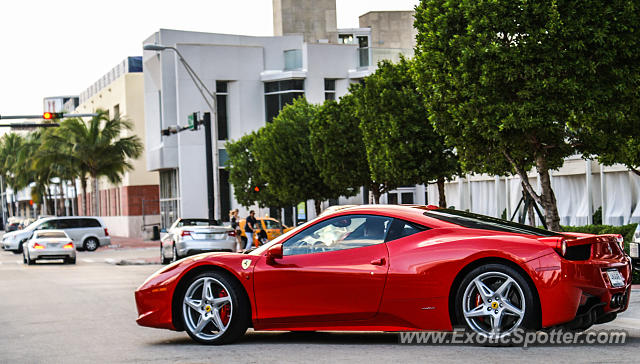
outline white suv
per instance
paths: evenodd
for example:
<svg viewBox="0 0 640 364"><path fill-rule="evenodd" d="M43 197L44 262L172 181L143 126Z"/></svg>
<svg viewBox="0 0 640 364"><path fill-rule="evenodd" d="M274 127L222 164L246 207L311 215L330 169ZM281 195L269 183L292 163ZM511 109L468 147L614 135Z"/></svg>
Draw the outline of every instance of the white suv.
<svg viewBox="0 0 640 364"><path fill-rule="evenodd" d="M102 246L110 245L110 237L107 229L101 220L96 217L82 216L76 217L48 217L39 219L23 229L7 233L2 238L2 246L4 250L10 250L16 253L22 253L23 244L32 236L34 231L39 230L63 230L73 241L75 246L89 251L93 251Z"/></svg>

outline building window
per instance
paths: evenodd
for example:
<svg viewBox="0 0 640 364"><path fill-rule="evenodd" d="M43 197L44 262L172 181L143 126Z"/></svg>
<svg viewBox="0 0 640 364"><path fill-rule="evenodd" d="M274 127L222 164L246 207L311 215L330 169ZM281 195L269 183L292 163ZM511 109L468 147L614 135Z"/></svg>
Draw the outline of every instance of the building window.
<svg viewBox="0 0 640 364"><path fill-rule="evenodd" d="M271 122L278 114L281 109L285 106L292 103L294 99L304 96L304 79L290 79L292 80L287 80L271 82L265 82L265 101L266 121Z"/></svg>
<svg viewBox="0 0 640 364"><path fill-rule="evenodd" d="M228 85L228 81L217 81L216 84L217 120L218 128L218 140L224 140L228 139L228 122L227 107Z"/></svg>
<svg viewBox="0 0 640 364"><path fill-rule="evenodd" d="M229 178L229 171L223 168L219 169L219 182L221 218L222 221L227 222L229 221L229 214L231 207L231 196Z"/></svg>
<svg viewBox="0 0 640 364"><path fill-rule="evenodd" d="M284 60L285 65L284 70L296 70L302 68L302 50L298 49L291 50L284 50Z"/></svg>
<svg viewBox="0 0 640 364"><path fill-rule="evenodd" d="M178 179L178 169L171 169L159 172L160 178L160 205L161 223L163 228L167 228L180 216L179 207L180 197Z"/></svg>
<svg viewBox="0 0 640 364"><path fill-rule="evenodd" d="M325 79L324 82L325 96L325 100L335 100L335 80L333 79Z"/></svg>
<svg viewBox="0 0 640 364"><path fill-rule="evenodd" d="M119 104L116 104L113 109L114 109L114 117L118 118L120 115L120 109Z"/></svg>
<svg viewBox="0 0 640 364"><path fill-rule="evenodd" d="M361 67L366 67L370 65L369 58L369 50L368 37L366 36L357 36L358 42L359 65Z"/></svg>

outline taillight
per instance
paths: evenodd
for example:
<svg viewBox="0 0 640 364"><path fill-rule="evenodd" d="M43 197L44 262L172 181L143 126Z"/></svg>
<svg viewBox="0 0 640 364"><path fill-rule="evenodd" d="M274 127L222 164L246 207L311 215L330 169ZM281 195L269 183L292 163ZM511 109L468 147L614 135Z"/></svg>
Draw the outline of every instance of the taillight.
<svg viewBox="0 0 640 364"><path fill-rule="evenodd" d="M235 231L230 231L229 233L228 231L228 236L233 237L237 236L236 235Z"/></svg>
<svg viewBox="0 0 640 364"><path fill-rule="evenodd" d="M183 230L181 233L181 235L182 237L187 236L191 236L191 231Z"/></svg>
<svg viewBox="0 0 640 364"><path fill-rule="evenodd" d="M72 249L74 248L72 242L70 242L66 244L62 247L65 249Z"/></svg>
<svg viewBox="0 0 640 364"><path fill-rule="evenodd" d="M34 243L33 248L36 249L45 249L45 246L38 243Z"/></svg>
<svg viewBox="0 0 640 364"><path fill-rule="evenodd" d="M109 236L109 233L107 228L104 228L104 230L105 236Z"/></svg>

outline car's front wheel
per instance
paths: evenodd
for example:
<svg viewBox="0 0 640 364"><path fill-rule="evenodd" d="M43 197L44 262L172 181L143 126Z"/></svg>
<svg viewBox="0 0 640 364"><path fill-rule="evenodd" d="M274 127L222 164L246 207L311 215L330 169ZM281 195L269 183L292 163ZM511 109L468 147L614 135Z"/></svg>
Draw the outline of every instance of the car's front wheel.
<svg viewBox="0 0 640 364"><path fill-rule="evenodd" d="M171 261L171 259L166 257L165 255L164 248L163 244L161 243L160 247L161 251L161 264L169 264Z"/></svg>
<svg viewBox="0 0 640 364"><path fill-rule="evenodd" d="M231 343L240 338L246 331L250 322L250 305L239 282L222 273L216 272L205 272L190 280L182 297L182 316L184 327L190 337L199 343L217 345Z"/></svg>
<svg viewBox="0 0 640 364"><path fill-rule="evenodd" d="M466 275L458 289L455 302L455 309L457 321L476 333L488 337L499 338L511 335L519 329L536 329L538 312L533 293L529 285L519 272L512 268L501 264L488 264L477 268Z"/></svg>

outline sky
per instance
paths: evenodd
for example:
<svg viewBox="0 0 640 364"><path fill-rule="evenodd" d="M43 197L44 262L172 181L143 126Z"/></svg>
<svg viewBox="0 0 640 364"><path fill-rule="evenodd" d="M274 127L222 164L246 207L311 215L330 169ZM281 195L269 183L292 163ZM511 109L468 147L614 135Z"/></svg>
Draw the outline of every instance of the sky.
<svg viewBox="0 0 640 364"><path fill-rule="evenodd" d="M272 0L20 0L1 0L0 8L0 115L40 114L43 110L43 98L48 96L69 95L78 95L128 56L142 55L142 41L160 28L234 34L266 36L273 35L272 15ZM358 16L372 10L412 10L420 0L336 0L337 20L338 29L358 27Z"/></svg>

